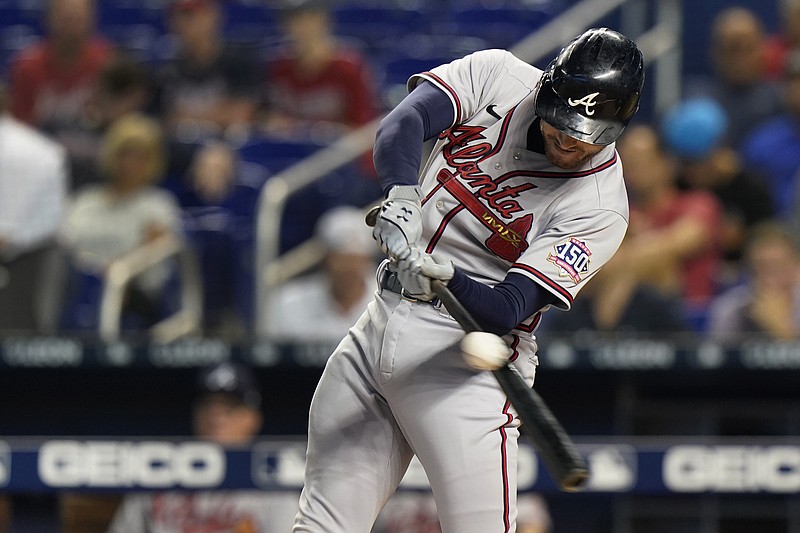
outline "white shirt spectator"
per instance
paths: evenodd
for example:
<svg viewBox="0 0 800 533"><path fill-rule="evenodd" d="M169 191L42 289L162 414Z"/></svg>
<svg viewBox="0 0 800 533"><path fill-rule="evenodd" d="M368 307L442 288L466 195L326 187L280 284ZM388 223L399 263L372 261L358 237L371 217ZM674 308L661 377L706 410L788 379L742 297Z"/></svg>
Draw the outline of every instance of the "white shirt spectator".
<svg viewBox="0 0 800 533"><path fill-rule="evenodd" d="M338 342L356 322L374 296L372 290L365 290L360 302L345 311L332 297L328 275L319 273L288 282L277 293L273 301L274 306L272 325L270 329L270 335L279 340ZM363 282L368 286L376 284L374 273L370 273Z"/></svg>
<svg viewBox="0 0 800 533"><path fill-rule="evenodd" d="M137 191L122 197L114 196L105 186L88 186L77 194L69 208L61 234L62 241L71 251L79 268L101 272L112 262L143 244L148 226L159 225L178 234L180 225L180 208L169 192L150 186L146 186ZM148 291L157 290L166 278L167 273L164 268L152 268L136 279L142 289Z"/></svg>
<svg viewBox="0 0 800 533"><path fill-rule="evenodd" d="M267 331L274 338L279 340L304 342L309 341L338 342L356 322L372 299L376 288L374 256L378 249L371 236L371 229L365 224L363 211L354 207L345 206L332 209L319 218L314 235L326 252L321 271L289 282L279 288L269 301L270 309Z"/></svg>
<svg viewBox="0 0 800 533"><path fill-rule="evenodd" d="M0 241L6 241L7 250L3 250L2 242L0 242L0 255L7 259L33 249L56 234L63 215L66 194L67 176L65 151L56 143L30 127L8 116L0 116Z"/></svg>

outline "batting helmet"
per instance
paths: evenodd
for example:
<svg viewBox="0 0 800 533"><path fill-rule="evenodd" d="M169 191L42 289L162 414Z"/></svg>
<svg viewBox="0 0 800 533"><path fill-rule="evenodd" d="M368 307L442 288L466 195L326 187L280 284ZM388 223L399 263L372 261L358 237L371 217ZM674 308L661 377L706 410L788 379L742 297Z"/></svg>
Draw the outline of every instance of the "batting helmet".
<svg viewBox="0 0 800 533"><path fill-rule="evenodd" d="M540 81L535 104L535 113L549 124L565 134L584 142L600 145L609 145L618 138L637 110L644 80L643 55L634 42L621 34L606 28L595 28L586 31L569 43L547 67Z"/></svg>

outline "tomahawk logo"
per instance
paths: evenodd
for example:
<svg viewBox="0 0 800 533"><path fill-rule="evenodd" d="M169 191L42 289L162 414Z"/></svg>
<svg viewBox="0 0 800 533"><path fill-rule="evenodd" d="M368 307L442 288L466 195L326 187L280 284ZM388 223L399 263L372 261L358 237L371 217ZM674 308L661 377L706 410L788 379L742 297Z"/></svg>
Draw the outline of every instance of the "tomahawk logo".
<svg viewBox="0 0 800 533"><path fill-rule="evenodd" d="M590 116L594 114L594 109L593 109L596 104L595 98L599 95L599 92L595 92L587 95L582 98L578 100L574 100L571 98L568 99L568 104L573 107L576 107L582 105L585 107L585 113Z"/></svg>

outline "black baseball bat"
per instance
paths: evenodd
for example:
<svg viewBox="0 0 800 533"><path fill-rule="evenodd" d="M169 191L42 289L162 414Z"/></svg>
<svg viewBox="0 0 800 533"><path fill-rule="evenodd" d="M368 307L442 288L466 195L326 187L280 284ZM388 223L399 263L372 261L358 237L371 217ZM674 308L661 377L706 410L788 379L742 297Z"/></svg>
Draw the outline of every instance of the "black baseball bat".
<svg viewBox="0 0 800 533"><path fill-rule="evenodd" d="M538 393L526 383L514 366L505 363L501 368L493 370L493 374L517 412L526 434L529 438L561 490L572 492L578 491L588 479L588 469L585 462L561 424ZM459 323L466 333L481 330L479 324L443 282L439 280L431 280L432 288L454 319ZM366 221L368 225L374 226L380 208L376 207L367 212Z"/></svg>

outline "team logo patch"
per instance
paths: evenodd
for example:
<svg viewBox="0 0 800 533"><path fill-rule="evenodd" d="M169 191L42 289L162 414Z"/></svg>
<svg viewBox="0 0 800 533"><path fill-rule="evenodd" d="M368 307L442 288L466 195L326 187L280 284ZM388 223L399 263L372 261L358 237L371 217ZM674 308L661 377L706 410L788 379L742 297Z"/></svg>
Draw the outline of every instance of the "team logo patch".
<svg viewBox="0 0 800 533"><path fill-rule="evenodd" d="M592 253L586 245L585 242L571 236L568 240L554 246L555 253L551 252L546 259L559 267L561 276L569 276L575 283L579 283L588 271L588 267Z"/></svg>
<svg viewBox="0 0 800 533"><path fill-rule="evenodd" d="M595 92L585 96L581 99L575 100L571 98L568 99L568 104L573 107L576 107L582 105L585 107L585 114L589 116L594 115L594 106L598 103L594 100L599 94L599 92Z"/></svg>

